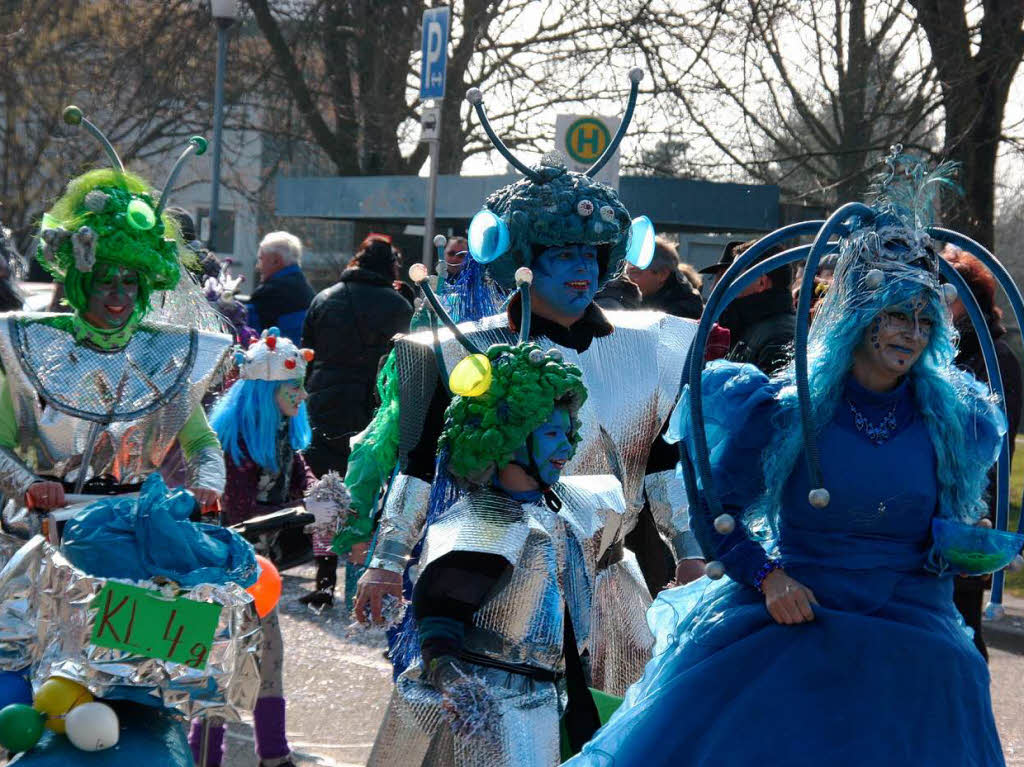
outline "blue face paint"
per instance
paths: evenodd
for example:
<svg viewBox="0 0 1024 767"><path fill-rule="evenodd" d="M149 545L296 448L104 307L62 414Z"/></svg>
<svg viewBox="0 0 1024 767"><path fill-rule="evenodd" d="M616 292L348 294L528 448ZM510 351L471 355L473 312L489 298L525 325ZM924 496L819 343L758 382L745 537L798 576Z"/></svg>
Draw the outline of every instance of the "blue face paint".
<svg viewBox="0 0 1024 767"><path fill-rule="evenodd" d="M569 315L581 314L591 302L598 289L599 267L596 245L567 245L546 248L533 262L534 279L533 284L535 294L558 312Z"/></svg>
<svg viewBox="0 0 1024 767"><path fill-rule="evenodd" d="M557 482L564 466L573 451L570 436L572 427L570 414L565 407L556 407L549 418L545 422L532 432L529 443L532 447L531 453L525 444L516 451L514 462L524 467L529 467L531 455L537 471L537 477L543 485L549 486Z"/></svg>

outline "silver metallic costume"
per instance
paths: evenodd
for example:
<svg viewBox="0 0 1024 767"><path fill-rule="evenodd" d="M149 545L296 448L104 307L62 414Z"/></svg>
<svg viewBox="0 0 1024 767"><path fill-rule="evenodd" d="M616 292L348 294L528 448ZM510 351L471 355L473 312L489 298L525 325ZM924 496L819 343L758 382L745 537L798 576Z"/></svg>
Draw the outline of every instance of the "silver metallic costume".
<svg viewBox="0 0 1024 767"><path fill-rule="evenodd" d="M496 713L486 731L466 736L453 733L446 720L444 694L424 679L420 666L410 667L399 677L368 763L372 767L427 765L434 767L552 767L560 763L559 722L566 700L560 679L563 673L564 616L566 603L586 604L595 579L593 565L614 542L615 533L602 538L600 530L619 530L627 508L617 478L597 475L565 478L552 487L564 505L557 514L542 501L522 504L492 490L474 491L459 501L428 529L420 561L421 569L452 552L471 552L501 556L512 565L511 574L503 578L476 612L465 635L460 665L464 673L482 682ZM553 681L493 667L486 662L527 667L548 673ZM476 656L482 663L473 663L464 658Z"/></svg>
<svg viewBox="0 0 1024 767"><path fill-rule="evenodd" d="M11 499L20 499L40 474L70 482L107 475L120 484L139 483L159 468L179 433L210 387L219 381L231 342L227 335L150 322L141 323L125 347L107 353L76 342L72 335L45 322L56 315L14 313L0 316L0 358L18 426L17 450L0 449L0 490ZM223 457L218 447L201 448L189 462L189 485L222 491L225 480Z"/></svg>
<svg viewBox="0 0 1024 767"><path fill-rule="evenodd" d="M584 625L576 627L581 656L590 658L591 686L619 696L641 675L653 641L644 618L651 599L634 555L623 548L623 539L635 527L646 490L657 527L677 560L700 557L700 551L689 530L684 492L672 469L646 476L649 453L677 399L683 366L696 326L694 322L650 311L605 312L615 332L595 339L584 353L540 337L534 339L540 346L559 348L565 360L580 367L589 396L580 413L583 429L575 457L566 466L562 476L614 473L620 477L628 507L604 555L588 564L597 571L588 631ZM430 331L400 338L395 347L400 381L400 467L406 467L409 452L419 441L438 378ZM382 514L377 545L370 566L402 573L412 550L422 534L430 488L426 481L399 473ZM477 322L460 324L461 331L483 349L495 343L516 343L505 315L496 315ZM449 371L466 353L464 347L445 330L440 335L445 364ZM581 523L596 536L600 528L592 520ZM587 557L597 556L592 547Z"/></svg>

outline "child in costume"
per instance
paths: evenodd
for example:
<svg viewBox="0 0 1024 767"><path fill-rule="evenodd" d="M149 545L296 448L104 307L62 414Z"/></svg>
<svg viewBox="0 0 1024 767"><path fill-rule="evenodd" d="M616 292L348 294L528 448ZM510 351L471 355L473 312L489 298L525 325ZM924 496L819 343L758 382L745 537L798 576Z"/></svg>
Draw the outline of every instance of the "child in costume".
<svg viewBox="0 0 1024 767"><path fill-rule="evenodd" d="M312 498L311 509L317 518L313 537L315 555L326 553L346 505L347 494L331 491L341 484L336 474L326 476L318 483L300 452L310 442L310 426L306 415L304 379L307 365L314 355L310 349L302 349L271 327L245 351L234 352L240 378L215 405L210 420L224 448L228 476L222 503L226 523L235 524L300 503L304 497ZM276 767L291 764L285 729L285 700L283 696L283 647L276 609L263 619L264 648L261 660L261 692L254 711L255 748L262 767ZM220 765L224 726L218 721L210 737L209 765ZM201 732L195 725L189 738L198 759Z"/></svg>
<svg viewBox="0 0 1024 767"><path fill-rule="evenodd" d="M179 159L159 197L144 180L126 171L110 144L76 107L67 107L64 116L67 123L84 125L104 144L113 168L91 171L70 181L66 192L43 218L37 258L63 288L71 314L11 313L0 319L0 492L28 508L46 510L64 506L64 492L132 492L151 473L159 469L175 441L181 443L188 469L187 485L202 508L213 508L224 487L224 465L219 443L201 407L202 397L219 379L231 342L227 336L195 329L210 324L207 317L184 315L176 326L145 319L156 292L174 293L181 277L181 259L187 251L163 209L179 168L192 151L203 152L207 143L196 136ZM35 532L39 522L16 508L5 520L8 529ZM210 313L204 301L195 310Z"/></svg>
<svg viewBox="0 0 1024 767"><path fill-rule="evenodd" d="M675 556L678 579L689 580L703 571L701 552L689 530L684 492L674 471L675 456L659 437L678 396L684 363L696 323L653 311L603 312L592 300L601 283L618 273L626 259L645 267L653 254L654 234L646 218L633 221L614 190L592 179L615 150L627 127L643 72L631 72L630 105L619 131L602 160L584 174L568 171L557 157L546 157L535 169L524 166L493 136L496 146L526 177L492 194L469 226L470 253L502 288L514 289L516 268L532 268L531 309L519 323L516 296L507 311L460 327L462 333L483 348L493 343L510 343L521 330L544 348L553 347L581 370L589 396L582 415L581 441L575 458L565 468L568 475L603 474L620 468L628 512L605 559L591 563L600 572L590 602L589 628L577 627L577 638L594 687L618 695L642 673L653 642L644 617L651 598L634 555L623 547L623 537L635 528L646 499L659 532ZM399 470L383 507L375 549L357 595L357 615L380 603L383 594L401 595L401 578L423 530L435 471L435 454L448 398L438 361L451 368L467 351L447 332L441 332L441 354L435 354L430 330L403 337L396 342ZM482 95L475 89L467 95L483 121ZM399 668L412 659L392 656Z"/></svg>
<svg viewBox="0 0 1024 767"><path fill-rule="evenodd" d="M465 494L431 524L425 538L412 606L418 624L422 664L408 668L399 678L368 765L467 765L552 767L560 763L559 722L567 707L573 712L570 733L583 742L597 726L596 714L584 680L572 624L590 617L572 613L572 592L591 589L594 573L587 563L602 552L586 552L589 531L580 525L595 518L619 520L626 506L616 478L596 475L559 479L564 466L572 457L580 438L579 410L587 398L580 371L557 353L529 344L491 346L483 358L484 372L473 391L454 397L445 414L439 462L448 479L460 485ZM481 365L481 354L468 362Z"/></svg>

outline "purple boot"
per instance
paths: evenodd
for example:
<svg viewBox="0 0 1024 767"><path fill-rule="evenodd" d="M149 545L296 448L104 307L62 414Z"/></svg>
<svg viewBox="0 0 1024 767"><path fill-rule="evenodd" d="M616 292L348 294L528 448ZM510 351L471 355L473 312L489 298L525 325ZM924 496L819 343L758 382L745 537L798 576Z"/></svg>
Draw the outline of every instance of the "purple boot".
<svg viewBox="0 0 1024 767"><path fill-rule="evenodd" d="M289 764L288 758L291 753L287 740L285 725L285 699L281 697L264 697L257 700L253 714L254 722L255 750L263 765L276 767Z"/></svg>
<svg viewBox="0 0 1024 767"><path fill-rule="evenodd" d="M207 746L207 767L221 767L223 761L225 728L224 724L210 724ZM200 765L200 752L202 737L203 719L192 719L188 739L195 765Z"/></svg>

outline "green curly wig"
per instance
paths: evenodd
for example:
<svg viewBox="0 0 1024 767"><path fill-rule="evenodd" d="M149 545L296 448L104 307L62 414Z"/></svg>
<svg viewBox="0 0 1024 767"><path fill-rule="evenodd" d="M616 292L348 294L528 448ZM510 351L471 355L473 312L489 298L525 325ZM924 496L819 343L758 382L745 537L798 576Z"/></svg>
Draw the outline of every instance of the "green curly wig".
<svg viewBox="0 0 1024 767"><path fill-rule="evenodd" d="M97 169L71 180L65 193L44 217L43 232L36 256L41 265L59 282L64 282L66 300L77 313L86 312L95 274L102 276L110 267L120 267L137 271L139 278L139 294L136 304L139 317L147 311L152 290L173 290L180 277L179 255L183 247L177 226L167 214L152 219L148 229L132 224L130 219L143 220L157 208L148 184L136 175L111 169ZM78 268L72 238L83 226L91 229L95 239L95 266L83 271ZM48 243L44 239L48 232L60 235Z"/></svg>
<svg viewBox="0 0 1024 767"><path fill-rule="evenodd" d="M448 471L457 479L474 484L485 484L496 471L509 463L531 433L548 419L557 405L565 405L570 413L572 426L570 437L574 451L579 439L578 411L588 397L579 367L544 352L534 342L513 346L502 344L491 346L486 353L492 365L492 380L488 391L477 397L455 396L445 413L445 424L438 448L448 450Z"/></svg>
<svg viewBox="0 0 1024 767"><path fill-rule="evenodd" d="M510 241L509 250L487 266L492 278L506 289L515 288L514 273L520 266L531 266L535 246L545 247L572 244L597 245L601 263L600 280L604 281L619 272L628 246L631 227L630 215L614 189L580 173L569 171L555 160L548 160L533 169L543 182L524 178L493 193L485 202L485 207L504 220L509 229Z"/></svg>

